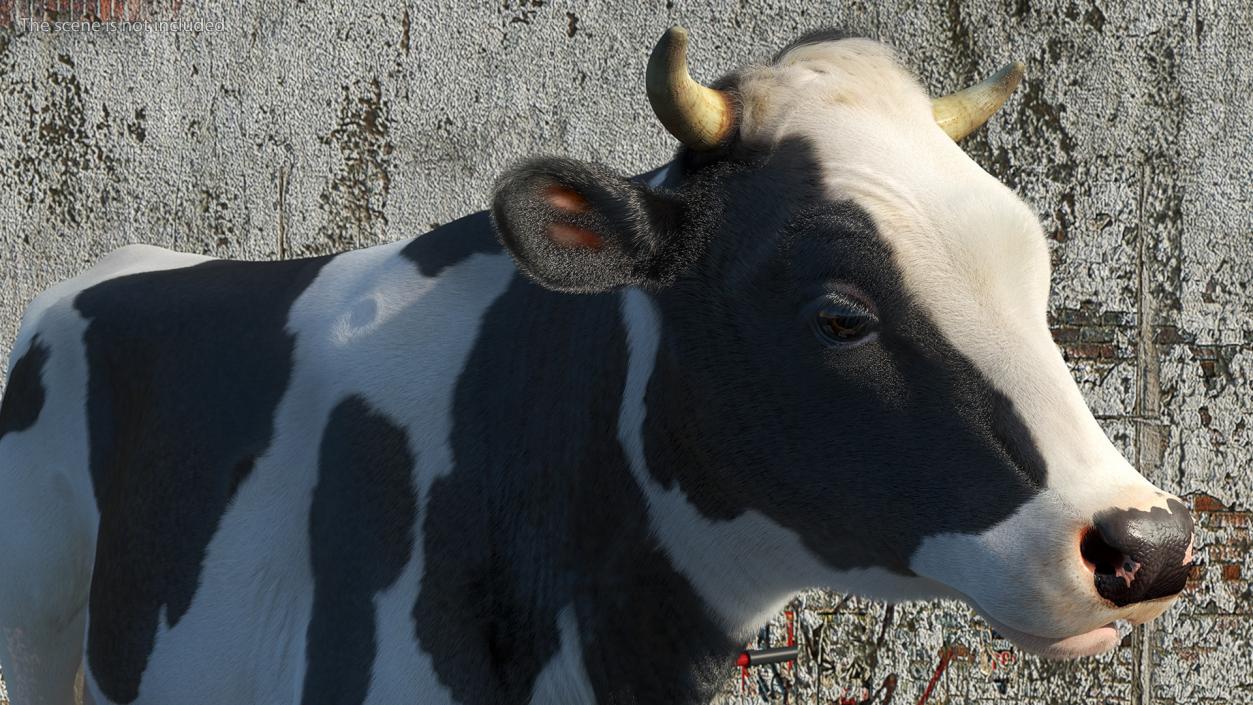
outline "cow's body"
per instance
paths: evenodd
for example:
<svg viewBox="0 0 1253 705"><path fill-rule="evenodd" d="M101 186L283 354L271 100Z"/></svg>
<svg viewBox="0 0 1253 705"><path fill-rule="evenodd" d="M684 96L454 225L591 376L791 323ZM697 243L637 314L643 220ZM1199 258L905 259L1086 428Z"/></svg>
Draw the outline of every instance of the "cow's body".
<svg viewBox="0 0 1253 705"><path fill-rule="evenodd" d="M1151 487L1118 455L1084 405L1044 325L1049 266L1038 224L1024 205L971 162L934 124L925 94L878 44L814 37L739 79L739 141L688 153L640 183L569 159L529 162L501 180L491 216L481 212L411 240L319 259L266 263L224 262L144 247L123 249L32 303L17 343L0 418L0 656L19 705L68 702L80 661L97 703L703 703L711 698L740 641L800 589L821 585L891 599L960 596L1023 647L1059 657L1095 653L1118 643L1114 621L1152 619L1182 587L1192 526L1177 500ZM826 121L845 129L819 140Z"/></svg>
<svg viewBox="0 0 1253 705"><path fill-rule="evenodd" d="M482 212L415 240L318 259L283 263L229 263L139 246L122 250L33 303L14 359L45 392L34 423L0 440L4 467L41 476L5 490L7 517L34 501L50 510L50 524L31 535L6 534L6 562L34 551L44 569L75 577L64 593L41 594L33 606L13 591L46 591L46 576L28 573L0 587L0 605L21 604L57 619L81 614L90 593L87 657L89 688L100 702L398 703L559 702L552 694L631 693L640 702L658 702L662 693L631 692L650 683L686 700L700 691L687 666L714 647L721 669L729 647L692 589L648 532L646 508L617 438L629 357L620 294L574 298L545 291L518 274ZM579 629L595 624L598 641L584 644ZM644 623L661 625L666 634L640 633Z"/></svg>

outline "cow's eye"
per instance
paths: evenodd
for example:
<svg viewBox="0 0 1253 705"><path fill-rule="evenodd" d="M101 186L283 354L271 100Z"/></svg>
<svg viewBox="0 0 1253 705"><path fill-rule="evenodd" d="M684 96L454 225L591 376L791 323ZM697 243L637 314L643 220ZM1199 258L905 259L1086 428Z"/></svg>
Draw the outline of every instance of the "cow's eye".
<svg viewBox="0 0 1253 705"><path fill-rule="evenodd" d="M829 345L844 346L854 345L865 340L878 329L878 319L868 306L850 297L838 295L823 298L816 308L813 322L816 332L821 340Z"/></svg>

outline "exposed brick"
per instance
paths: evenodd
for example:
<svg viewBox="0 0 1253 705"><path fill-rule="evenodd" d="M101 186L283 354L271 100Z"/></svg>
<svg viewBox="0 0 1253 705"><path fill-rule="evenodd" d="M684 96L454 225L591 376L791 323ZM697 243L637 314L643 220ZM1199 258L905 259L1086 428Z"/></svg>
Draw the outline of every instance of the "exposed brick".
<svg viewBox="0 0 1253 705"><path fill-rule="evenodd" d="M1192 501L1194 511L1201 512L1214 512L1223 511L1227 508L1222 502L1215 497L1203 493L1199 493L1193 497Z"/></svg>
<svg viewBox="0 0 1253 705"><path fill-rule="evenodd" d="M1250 527L1251 520L1252 515L1246 512L1216 512L1210 515L1210 524L1216 527Z"/></svg>
<svg viewBox="0 0 1253 705"><path fill-rule="evenodd" d="M1080 340L1082 329L1081 327L1072 325L1060 325L1052 328L1051 330L1054 341L1060 344L1076 342Z"/></svg>
<svg viewBox="0 0 1253 705"><path fill-rule="evenodd" d="M1096 343L1112 343L1115 339L1115 329L1108 326L1088 326L1080 329L1080 337L1083 342Z"/></svg>
<svg viewBox="0 0 1253 705"><path fill-rule="evenodd" d="M15 22L19 28L28 22L124 21L143 22L175 18L181 6L181 0L0 0L0 26L8 26Z"/></svg>
<svg viewBox="0 0 1253 705"><path fill-rule="evenodd" d="M1110 344L1084 343L1079 343L1070 345L1064 346L1063 351L1068 358L1091 359L1112 359L1117 357L1117 351L1116 347Z"/></svg>
<svg viewBox="0 0 1253 705"><path fill-rule="evenodd" d="M1196 337L1186 334L1176 326L1160 326L1155 329L1154 336L1154 342L1160 345L1185 344L1193 342Z"/></svg>
<svg viewBox="0 0 1253 705"><path fill-rule="evenodd" d="M1078 326L1115 326L1130 327L1134 325L1134 315L1127 312L1107 310L1102 309L1095 301L1084 301L1078 308L1057 307L1051 310L1049 317L1050 322L1057 325L1068 324Z"/></svg>

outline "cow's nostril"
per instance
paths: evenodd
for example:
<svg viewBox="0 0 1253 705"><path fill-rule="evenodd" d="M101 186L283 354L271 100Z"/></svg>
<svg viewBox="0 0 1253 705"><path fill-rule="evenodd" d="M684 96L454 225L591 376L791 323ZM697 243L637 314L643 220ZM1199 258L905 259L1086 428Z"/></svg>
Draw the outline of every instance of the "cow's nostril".
<svg viewBox="0 0 1253 705"><path fill-rule="evenodd" d="M1081 555L1086 565L1098 575L1115 575L1126 560L1125 555L1119 550L1109 545L1102 537L1098 530L1090 527L1084 533L1081 539L1080 546Z"/></svg>
<svg viewBox="0 0 1253 705"><path fill-rule="evenodd" d="M1191 544L1193 526L1188 512L1178 500L1171 499L1167 507L1155 506L1148 509L1113 509L1099 513L1094 517L1092 527L1086 530L1080 540L1080 551L1084 561L1094 573L1094 586L1099 595L1118 607L1177 594L1184 588L1190 567L1188 549Z"/></svg>

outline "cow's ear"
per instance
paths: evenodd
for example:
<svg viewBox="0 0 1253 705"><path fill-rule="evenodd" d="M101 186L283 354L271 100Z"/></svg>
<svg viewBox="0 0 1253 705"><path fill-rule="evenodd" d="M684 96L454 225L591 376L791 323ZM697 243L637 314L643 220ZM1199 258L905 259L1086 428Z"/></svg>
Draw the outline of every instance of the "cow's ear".
<svg viewBox="0 0 1253 705"><path fill-rule="evenodd" d="M557 158L542 158L522 163L503 175L497 185L491 214L500 238L522 271L548 289L570 292L601 292L625 286L661 286L671 282L687 257L682 235L683 213L678 199L616 174L601 165Z"/></svg>

